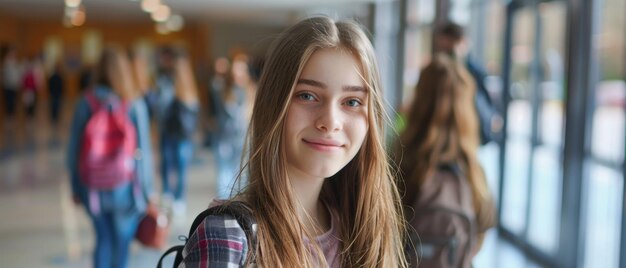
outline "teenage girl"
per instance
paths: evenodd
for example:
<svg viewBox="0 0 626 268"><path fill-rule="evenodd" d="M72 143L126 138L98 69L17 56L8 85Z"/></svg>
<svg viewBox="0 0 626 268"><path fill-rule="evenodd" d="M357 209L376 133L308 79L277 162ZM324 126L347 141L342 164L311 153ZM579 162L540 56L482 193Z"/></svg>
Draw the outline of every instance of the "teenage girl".
<svg viewBox="0 0 626 268"><path fill-rule="evenodd" d="M281 34L273 45L259 84L249 131L249 158L244 170L250 184L230 200L242 201L250 208L257 223L253 233L257 242L253 244L232 216L208 216L189 239L183 253L185 267L205 267L248 266L253 263L260 267L405 267L403 248L403 224L400 199L390 170L383 140L385 121L381 83L373 49L367 37L358 25L352 22L337 22L325 17L316 17L301 21Z"/></svg>

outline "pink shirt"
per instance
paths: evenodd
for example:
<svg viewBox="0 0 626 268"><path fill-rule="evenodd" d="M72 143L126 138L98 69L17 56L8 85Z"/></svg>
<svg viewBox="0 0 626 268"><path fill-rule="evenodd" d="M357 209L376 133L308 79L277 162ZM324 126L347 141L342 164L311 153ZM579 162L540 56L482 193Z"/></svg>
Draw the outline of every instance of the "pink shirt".
<svg viewBox="0 0 626 268"><path fill-rule="evenodd" d="M320 247L324 255L327 264L329 268L340 268L341 261L337 253L339 252L339 240L337 228L338 222L338 217L335 212L331 209L329 209L329 213L331 218L331 228L326 232L316 237L315 240ZM311 251L313 249L308 240L305 237L305 243L311 247ZM314 256L314 260L316 260L317 256Z"/></svg>

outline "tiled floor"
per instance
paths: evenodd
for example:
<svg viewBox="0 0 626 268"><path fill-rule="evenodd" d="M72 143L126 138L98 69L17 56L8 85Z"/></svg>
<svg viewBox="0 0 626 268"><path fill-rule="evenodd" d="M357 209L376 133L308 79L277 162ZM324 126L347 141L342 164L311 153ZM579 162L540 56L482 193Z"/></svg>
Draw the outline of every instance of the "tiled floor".
<svg viewBox="0 0 626 268"><path fill-rule="evenodd" d="M92 228L82 208L75 206L71 201L65 162L65 149L71 113L69 110L64 112L64 118L57 139L52 138L52 129L46 121L43 114L37 118L36 124L26 124L23 119L18 121L17 127L5 124L0 145L0 253L1 267L90 267L94 238ZM186 234L194 216L207 206L214 195L214 178L212 157L207 149L198 147L189 174L188 197L188 212L185 218L174 220L169 240L170 245L179 244L177 237ZM538 267L528 263L520 252L507 243L497 237L494 230L487 235L483 249L475 260L475 267ZM161 252L144 248L134 242L129 267L155 267ZM155 190L160 189L159 183L155 181Z"/></svg>

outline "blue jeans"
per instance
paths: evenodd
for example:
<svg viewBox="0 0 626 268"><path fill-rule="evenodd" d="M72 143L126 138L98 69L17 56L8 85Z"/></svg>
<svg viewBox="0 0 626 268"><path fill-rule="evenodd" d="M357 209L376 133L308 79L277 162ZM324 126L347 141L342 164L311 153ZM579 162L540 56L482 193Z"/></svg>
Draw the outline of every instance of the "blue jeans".
<svg viewBox="0 0 626 268"><path fill-rule="evenodd" d="M179 140L173 139L165 136L161 138L161 173L163 192L165 194L171 194L169 175L174 168L177 172L177 177L176 186L174 192L174 199L178 201L184 201L185 193L187 170L188 165L192 158L193 154L193 143L190 139Z"/></svg>
<svg viewBox="0 0 626 268"><path fill-rule="evenodd" d="M94 254L94 267L99 268L122 268L127 267L129 251L129 247L135 235L142 213L137 210L131 197L130 186L129 190L115 193L102 193L101 212L97 215L90 215L93 223L96 234L96 244ZM129 198L119 198L123 195Z"/></svg>
<svg viewBox="0 0 626 268"><path fill-rule="evenodd" d="M56 96L52 96L54 97L51 97L51 116L52 122L56 125L58 124L59 120L61 104L61 97Z"/></svg>
<svg viewBox="0 0 626 268"><path fill-rule="evenodd" d="M242 153L242 149L240 146L218 141L213 148L214 148L213 153L215 159L217 172L216 181L216 187L217 197L220 199L228 199L239 190L235 185L240 168L240 162Z"/></svg>

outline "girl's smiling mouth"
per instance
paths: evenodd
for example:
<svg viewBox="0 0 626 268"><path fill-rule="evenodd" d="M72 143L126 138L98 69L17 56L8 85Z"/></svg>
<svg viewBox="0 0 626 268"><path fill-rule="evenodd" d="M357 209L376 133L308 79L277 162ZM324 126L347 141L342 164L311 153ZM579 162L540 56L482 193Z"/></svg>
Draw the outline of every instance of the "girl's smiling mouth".
<svg viewBox="0 0 626 268"><path fill-rule="evenodd" d="M302 141L314 149L320 151L326 152L330 152L338 150L344 147L345 146L341 143L335 140L329 139L303 139Z"/></svg>

